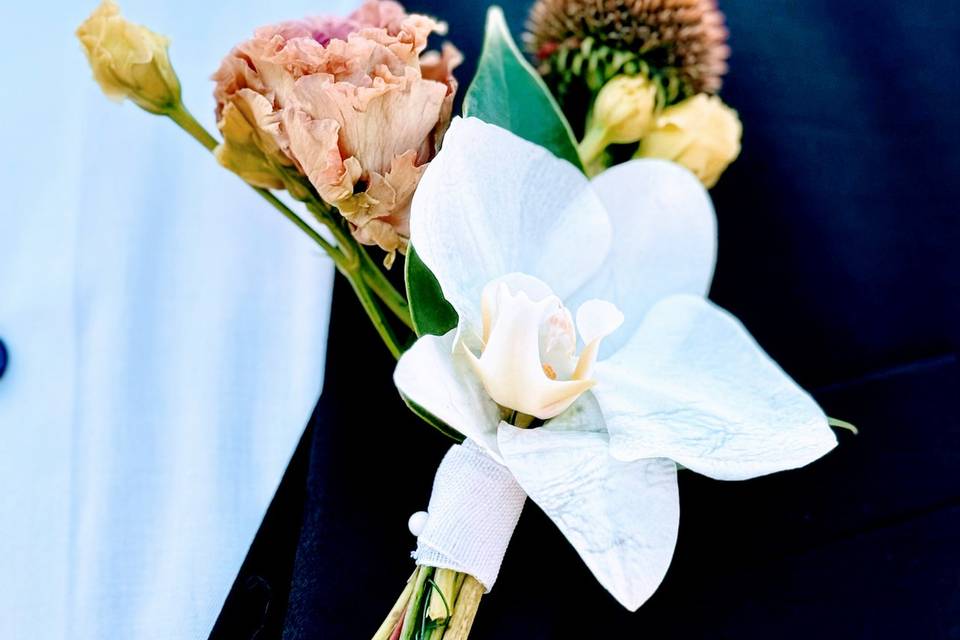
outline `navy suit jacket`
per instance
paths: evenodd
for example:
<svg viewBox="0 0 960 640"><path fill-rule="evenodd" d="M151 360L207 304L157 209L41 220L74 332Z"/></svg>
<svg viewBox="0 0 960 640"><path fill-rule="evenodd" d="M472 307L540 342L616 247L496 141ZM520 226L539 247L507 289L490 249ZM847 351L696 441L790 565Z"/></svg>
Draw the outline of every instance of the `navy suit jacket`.
<svg viewBox="0 0 960 640"><path fill-rule="evenodd" d="M960 370L956 356L960 326L960 80L960 5L942 0L843 2L832 0L723 0L734 54L722 96L739 111L745 126L742 154L713 191L719 222L719 260L711 298L740 317L762 346L822 403L828 413L859 425L859 437L840 432L838 449L806 469L731 484L681 473L681 525L674 562L660 590L636 613L625 612L599 585L553 525L529 501L508 552L496 588L482 603L473 637L538 639L583 637L784 638L960 638ZM337 284L324 394L218 620L212 638L363 638L371 636L412 570L407 515L426 506L434 470L449 442L407 413L390 382L391 362L342 282ZM450 36L468 57L458 76L468 81L479 51L486 2L410 1L408 9L439 15L450 23ZM516 32L522 28L527 2L506 2L507 16Z"/></svg>

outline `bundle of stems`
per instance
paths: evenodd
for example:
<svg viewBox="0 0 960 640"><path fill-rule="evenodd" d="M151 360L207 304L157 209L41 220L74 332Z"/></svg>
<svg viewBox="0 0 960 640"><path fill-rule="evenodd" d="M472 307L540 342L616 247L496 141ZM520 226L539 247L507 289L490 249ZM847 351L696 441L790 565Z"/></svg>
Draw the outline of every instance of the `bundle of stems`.
<svg viewBox="0 0 960 640"><path fill-rule="evenodd" d="M345 221L336 210L324 202L305 178L292 170L278 167L278 172L287 184L290 195L302 202L318 222L330 231L334 241L325 238L270 190L250 185L258 194L308 236L331 257L339 273L347 279L375 329L392 355L398 359L405 347L413 338L413 323L405 295L398 291L362 245L352 236ZM194 117L183 105L179 105L164 114L212 153L219 143ZM403 326L399 335L391 316Z"/></svg>
<svg viewBox="0 0 960 640"><path fill-rule="evenodd" d="M485 588L472 576L448 569L418 566L410 577L405 588L384 621L373 636L372 640L466 640L471 629Z"/></svg>
<svg viewBox="0 0 960 640"><path fill-rule="evenodd" d="M406 297L397 290L366 250L350 233L342 216L322 200L308 181L291 169L277 167L292 197L302 202L317 221L330 231L334 241L325 238L270 190L250 185L264 199L308 236L331 257L339 273L347 279L375 329L392 355L397 359L413 338L413 324ZM372 640L465 640L469 634L485 588L472 576L448 569L418 566L385 620L374 635ZM218 142L182 104L164 114L211 152L217 147ZM398 323L402 326L400 335L395 327Z"/></svg>

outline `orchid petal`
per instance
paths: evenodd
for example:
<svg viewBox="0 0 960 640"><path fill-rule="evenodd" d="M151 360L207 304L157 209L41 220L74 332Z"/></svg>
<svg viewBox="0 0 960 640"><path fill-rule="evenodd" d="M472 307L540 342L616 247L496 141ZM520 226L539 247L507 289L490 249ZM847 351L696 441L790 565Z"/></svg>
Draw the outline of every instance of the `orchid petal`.
<svg viewBox="0 0 960 640"><path fill-rule="evenodd" d="M425 335L401 356L394 373L394 382L407 402L412 402L487 450L494 459L502 463L497 444L496 433L500 418L498 406L493 402L472 370L462 350L453 348L455 331L442 336Z"/></svg>
<svg viewBox="0 0 960 640"><path fill-rule="evenodd" d="M576 313L576 327L586 345L606 337L618 329L624 323L624 314L613 304L604 300L591 299L581 304Z"/></svg>
<svg viewBox="0 0 960 640"><path fill-rule="evenodd" d="M438 280L445 296L474 334L479 336L481 321L481 293L486 283L512 272L521 272L542 280L562 299L583 285L603 263L610 246L610 225L603 205L579 170L545 150L501 128L473 118L455 119L445 135L443 148L424 173L413 200L411 214L411 243Z"/></svg>
<svg viewBox="0 0 960 640"><path fill-rule="evenodd" d="M590 395L586 394L569 410L543 427L535 429L520 429L504 423L500 427L499 440L505 463L523 489L555 523L602 585L626 608L634 611L649 598L660 584L669 566L676 543L679 519L679 500L675 464L668 460L658 459L623 462L610 457L602 419Z"/></svg>
<svg viewBox="0 0 960 640"><path fill-rule="evenodd" d="M611 454L622 460L667 457L688 468L717 479L738 480L803 466L818 458L834 447L837 442L820 407L760 348L736 318L698 296L680 295L667 298L654 306L627 345L610 358L597 364L595 394L602 408L611 439Z"/></svg>
<svg viewBox="0 0 960 640"><path fill-rule="evenodd" d="M485 285L481 295L482 338L481 343L486 343L489 337L489 332L497 312L499 293L502 285L506 285L509 292L516 293L524 293L533 302L539 302L555 294L548 285L541 280L522 273L514 272L495 279ZM471 348L481 348L482 344L469 344Z"/></svg>
<svg viewBox="0 0 960 640"><path fill-rule="evenodd" d="M600 346L603 339L618 329L624 323L624 316L616 306L606 301L593 299L585 302L578 308L576 318L577 329L586 345L577 363L572 376L576 380L590 377L599 353Z"/></svg>
<svg viewBox="0 0 960 640"><path fill-rule="evenodd" d="M483 295L495 293L499 289L501 284L505 285L511 293L523 293L534 303L555 295L554 291L544 282L538 278L519 272L511 272L493 280L485 285Z"/></svg>
<svg viewBox="0 0 960 640"><path fill-rule="evenodd" d="M676 164L660 160L635 160L607 169L592 180L592 186L606 207L614 232L609 256L597 276L580 289L567 304L572 307L589 298L609 300L627 316L625 325L604 342L600 357L609 356L627 341L652 305L662 298L679 293L706 295L709 290L717 253L716 219L710 198L698 179L686 169Z"/></svg>
<svg viewBox="0 0 960 640"><path fill-rule="evenodd" d="M552 296L533 303L523 291L513 296L505 283L499 282L496 303L499 310L482 355L478 358L468 351L464 351L467 359L489 395L500 405L542 419L552 418L570 406L578 396L595 384L591 380L553 380L544 370L541 360L539 341L540 325L545 312L551 305L559 305L559 300Z"/></svg>

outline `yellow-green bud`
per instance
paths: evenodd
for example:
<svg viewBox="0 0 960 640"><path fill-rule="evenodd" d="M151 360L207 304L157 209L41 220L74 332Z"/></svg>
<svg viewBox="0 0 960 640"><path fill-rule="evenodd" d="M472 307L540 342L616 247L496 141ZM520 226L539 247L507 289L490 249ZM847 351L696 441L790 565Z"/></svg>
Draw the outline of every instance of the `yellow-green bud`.
<svg viewBox="0 0 960 640"><path fill-rule="evenodd" d="M584 138L579 147L582 162L587 167L594 165L596 160L610 144L631 144L640 140L651 125L656 107L657 90L656 85L643 75L628 76L622 75L613 78L602 87L593 104L588 120Z"/></svg>
<svg viewBox="0 0 960 640"><path fill-rule="evenodd" d="M663 110L650 131L643 139L634 157L657 158L671 160L685 166L696 175L707 188L714 186L725 169L739 154L741 147L742 125L736 112L728 106L718 97L698 94Z"/></svg>
<svg viewBox="0 0 960 640"><path fill-rule="evenodd" d="M276 165L267 157L262 148L263 144L252 113L248 110L249 104L242 99L224 105L218 125L224 140L214 151L214 155L221 165L237 174L245 181L253 186L270 189L280 189L284 187L284 182Z"/></svg>
<svg viewBox="0 0 960 640"><path fill-rule="evenodd" d="M635 76L617 76L605 84L597 95L591 114L591 126L605 130L609 144L629 144L639 141L646 132L651 123L655 109L657 89L655 85L643 75Z"/></svg>
<svg viewBox="0 0 960 640"><path fill-rule="evenodd" d="M78 27L76 34L84 49L96 80L108 97L118 100L128 98L145 110L158 114L169 113L180 105L181 93L179 81L170 63L167 50L169 39L142 26L131 23L122 17L118 6L111 0L103 0L100 6Z"/></svg>

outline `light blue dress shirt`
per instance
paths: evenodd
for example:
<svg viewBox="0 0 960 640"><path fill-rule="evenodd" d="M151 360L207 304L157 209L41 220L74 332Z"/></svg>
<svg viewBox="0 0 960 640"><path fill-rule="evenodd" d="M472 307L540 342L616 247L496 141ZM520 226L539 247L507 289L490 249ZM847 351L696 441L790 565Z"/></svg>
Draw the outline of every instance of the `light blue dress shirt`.
<svg viewBox="0 0 960 640"><path fill-rule="evenodd" d="M0 388L0 634L3 639L203 638L208 634L320 392L333 270L330 261L304 236L170 122L106 100L96 86L72 31L95 6L95 0L4 3L0 11L4 32L0 68L4 86L0 109L0 152L3 205L0 209L0 334L11 354ZM311 13L343 13L351 8L349 1L265 1L125 0L120 3L126 16L173 38L171 57L181 77L187 104L208 128L214 130L210 75L229 48L261 24Z"/></svg>

